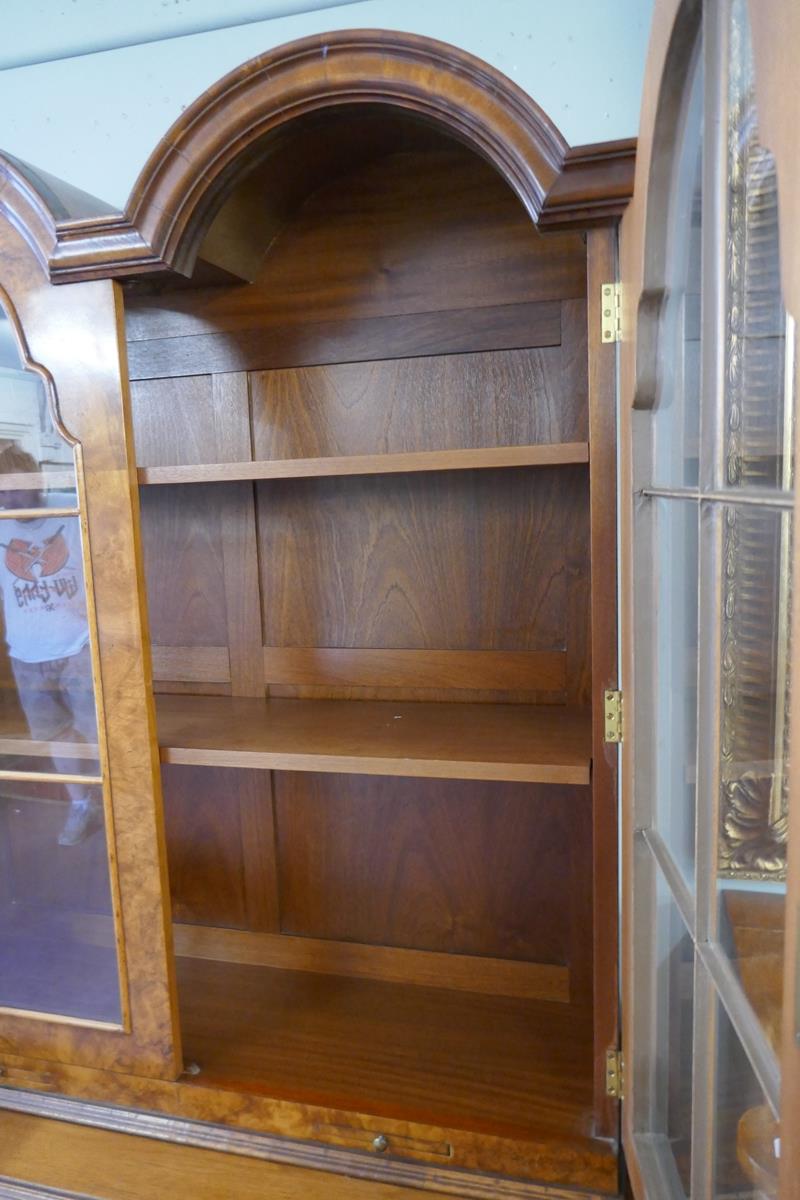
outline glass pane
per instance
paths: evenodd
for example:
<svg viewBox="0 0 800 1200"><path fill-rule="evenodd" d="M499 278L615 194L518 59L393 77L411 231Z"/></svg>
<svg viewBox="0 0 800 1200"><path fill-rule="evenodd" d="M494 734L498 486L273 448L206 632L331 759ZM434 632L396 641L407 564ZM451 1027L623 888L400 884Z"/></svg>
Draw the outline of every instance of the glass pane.
<svg viewBox="0 0 800 1200"><path fill-rule="evenodd" d="M0 654L0 770L51 772L97 776L99 772L96 722L80 524L78 517L44 516L0 521L0 576L4 641Z"/></svg>
<svg viewBox="0 0 800 1200"><path fill-rule="evenodd" d="M654 598L656 615L654 680L655 698L654 727L655 756L653 779L656 801L655 826L667 845L688 886L694 888L697 721L698 593L698 507L694 502L671 499L650 500L653 506L656 592Z"/></svg>
<svg viewBox="0 0 800 1200"><path fill-rule="evenodd" d="M727 144L728 184L726 255L726 299L727 327L723 481L725 486L789 488L792 482L792 402L794 337L787 337L787 319L781 302L776 171L771 154L760 145L754 90L754 73L746 0L734 0L731 6Z"/></svg>
<svg viewBox="0 0 800 1200"><path fill-rule="evenodd" d="M49 397L42 379L37 373L24 368L11 324L4 311L0 307L0 508L34 508L42 506L72 507L75 503L75 474L73 449L56 427L52 415Z"/></svg>
<svg viewBox="0 0 800 1200"><path fill-rule="evenodd" d="M776 1156L778 1127L743 1048L722 1005L717 1001L717 1048L715 1113L714 1196L718 1198L735 1197L739 1200L751 1197L755 1200L776 1196L778 1161Z"/></svg>
<svg viewBox="0 0 800 1200"><path fill-rule="evenodd" d="M792 524L790 512L725 506L722 510L723 608L721 619L721 738L719 855L718 860L719 940L738 970L743 987L775 1050L779 1035L788 816L789 634L791 597L789 563Z"/></svg>
<svg viewBox="0 0 800 1200"><path fill-rule="evenodd" d="M642 894L650 893L652 911L646 918L642 952L651 958L652 1000L645 1009L646 1017L653 1024L640 1045L649 1045L652 1056L652 1081L638 1099L637 1126L651 1135L650 1146L662 1159L664 1169L673 1180L673 1194L689 1196L691 1187L693 1019L694 997L694 949L691 935L686 928L666 881L647 848L641 843L637 849L637 868L642 874Z"/></svg>
<svg viewBox="0 0 800 1200"><path fill-rule="evenodd" d="M100 787L80 789L88 797L97 815L92 833L68 848L60 844L65 812L75 794L61 784L0 781L0 897L3 913L0 923L0 1007L120 1024L121 1013L115 932Z"/></svg>
<svg viewBox="0 0 800 1200"><path fill-rule="evenodd" d="M662 486L696 486L698 481L699 447L700 346L701 225L702 211L702 104L703 80L702 60L698 51L682 120L680 154L674 175L675 189L670 201L670 230L668 239L667 297L665 310L661 320L658 395L653 421L654 450L653 465L653 483Z"/></svg>

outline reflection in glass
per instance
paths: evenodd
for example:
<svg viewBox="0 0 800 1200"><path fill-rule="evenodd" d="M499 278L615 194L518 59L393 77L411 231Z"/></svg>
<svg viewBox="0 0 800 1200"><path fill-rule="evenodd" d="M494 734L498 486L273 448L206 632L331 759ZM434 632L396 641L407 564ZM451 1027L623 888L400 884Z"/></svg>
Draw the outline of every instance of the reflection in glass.
<svg viewBox="0 0 800 1200"><path fill-rule="evenodd" d="M715 1112L714 1197L761 1200L776 1196L778 1164L776 1145L779 1129L744 1050L723 1007L718 1000L717 1005L717 1047Z"/></svg>
<svg viewBox="0 0 800 1200"><path fill-rule="evenodd" d="M669 848L689 887L694 888L697 727L698 587L698 507L692 502L670 499L652 500L654 519L655 560L658 565L655 607L658 614L654 684L656 689L655 722L656 738L655 753L656 827Z"/></svg>
<svg viewBox="0 0 800 1200"><path fill-rule="evenodd" d="M45 385L39 374L24 368L11 324L4 312L0 308L0 508L33 508L41 506L71 506L75 504L75 474L73 449L55 426Z"/></svg>
<svg viewBox="0 0 800 1200"><path fill-rule="evenodd" d="M793 355L795 342L781 301L777 185L774 160L759 142L758 117L755 104L753 60L746 0L733 0L731 7L727 146L728 180L726 272L727 345L726 349L724 485L734 487L766 487L787 489L792 486Z"/></svg>
<svg viewBox="0 0 800 1200"><path fill-rule="evenodd" d="M653 417L654 450L652 483L662 486L697 486L699 472L701 324L700 315L702 195L702 103L703 81L702 57L697 53L681 129L681 151L674 178L674 194L670 201L671 225L669 234L666 300L660 342L658 398Z"/></svg>
<svg viewBox="0 0 800 1200"><path fill-rule="evenodd" d="M105 837L96 835L68 848L58 845L66 804L61 787L53 783L0 781L0 898L3 906L0 924L0 1007L120 1024L121 1016L116 944ZM99 814L98 834L103 828L100 788L94 787L92 801Z"/></svg>
<svg viewBox="0 0 800 1200"><path fill-rule="evenodd" d="M788 784L790 573L788 567L792 525L790 512L750 507L724 507L722 513L725 574L721 628L721 729L718 941L731 960L746 995L774 1051L779 1053L784 937L786 852L788 833Z"/></svg>
<svg viewBox="0 0 800 1200"><path fill-rule="evenodd" d="M791 600L789 561L791 545L791 514L759 508L724 506L722 510L723 563L723 611L721 615L721 795L720 870L727 875L774 879L785 873L788 816L787 763L790 680L789 632Z"/></svg>
<svg viewBox="0 0 800 1200"><path fill-rule="evenodd" d="M656 1024L654 1044L656 1055L656 1075L654 1095L657 1116L654 1131L665 1136L684 1194L690 1195L691 1161L693 1030L693 974L694 954L693 943L665 881L656 867L657 882L655 992Z"/></svg>
<svg viewBox="0 0 800 1200"><path fill-rule="evenodd" d="M0 656L0 769L87 775L98 775L97 731L79 518L54 516L0 520L0 589L5 644ZM66 783L72 803L73 834L83 819L89 833L96 822L88 788L80 783Z"/></svg>

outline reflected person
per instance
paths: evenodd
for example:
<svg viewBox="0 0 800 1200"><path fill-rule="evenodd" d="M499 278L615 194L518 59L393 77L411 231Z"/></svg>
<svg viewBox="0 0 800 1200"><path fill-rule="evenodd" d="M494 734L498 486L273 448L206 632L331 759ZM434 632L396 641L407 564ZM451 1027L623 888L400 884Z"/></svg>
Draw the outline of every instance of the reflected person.
<svg viewBox="0 0 800 1200"><path fill-rule="evenodd" d="M96 742L97 735L80 527L77 517L42 516L0 520L0 579L7 646L19 699L33 739L44 742ZM58 840L62 846L77 845L102 826L102 806L89 785L68 782L69 810ZM0 475L27 474L40 470L35 458L14 443L0 451ZM38 489L3 491L0 501L6 510L43 507ZM57 772L75 774L74 760L53 755Z"/></svg>

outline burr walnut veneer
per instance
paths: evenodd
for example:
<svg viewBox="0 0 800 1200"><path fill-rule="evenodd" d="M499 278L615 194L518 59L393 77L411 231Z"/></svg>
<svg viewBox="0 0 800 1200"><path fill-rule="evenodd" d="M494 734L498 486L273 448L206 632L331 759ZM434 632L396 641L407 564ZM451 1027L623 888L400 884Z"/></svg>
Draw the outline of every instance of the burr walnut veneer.
<svg viewBox="0 0 800 1200"><path fill-rule="evenodd" d="M603 690L616 684L614 347L600 344L599 284L615 275L615 221L626 201L632 144L570 150L546 116L505 78L451 47L386 33L351 33L301 42L244 65L188 109L152 157L124 214L109 214L9 160L2 166L3 250L19 247L7 291L35 361L51 371L66 425L83 444L105 698L123 937L132 1001L130 1024L114 1032L0 1014L0 1060L14 1103L70 1119L378 1180L376 1197L397 1183L473 1197L616 1193L618 1102L605 1094L605 1051L617 1046L615 757L603 740ZM88 944L107 935L89 911L78 922ZM113 449L93 468L99 428Z"/></svg>

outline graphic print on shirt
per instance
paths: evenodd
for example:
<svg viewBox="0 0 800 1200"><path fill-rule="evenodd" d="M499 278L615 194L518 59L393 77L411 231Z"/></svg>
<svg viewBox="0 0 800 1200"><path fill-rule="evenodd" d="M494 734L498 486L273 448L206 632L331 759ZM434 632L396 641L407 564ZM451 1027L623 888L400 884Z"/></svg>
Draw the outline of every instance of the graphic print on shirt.
<svg viewBox="0 0 800 1200"><path fill-rule="evenodd" d="M0 543L5 551L5 565L16 578L24 582L14 584L14 594L19 607L24 608L33 603L40 602L48 609L52 610L52 603L56 598L65 597L70 600L79 591L79 578L76 569L60 574L68 564L69 550L62 525L56 532L40 541L29 541L15 536L9 543Z"/></svg>
<svg viewBox="0 0 800 1200"><path fill-rule="evenodd" d="M56 533L38 543L14 538L7 544L2 544L5 549L5 565L19 578L33 582L44 576L55 574L66 564L69 556L68 548L63 535L64 524Z"/></svg>

